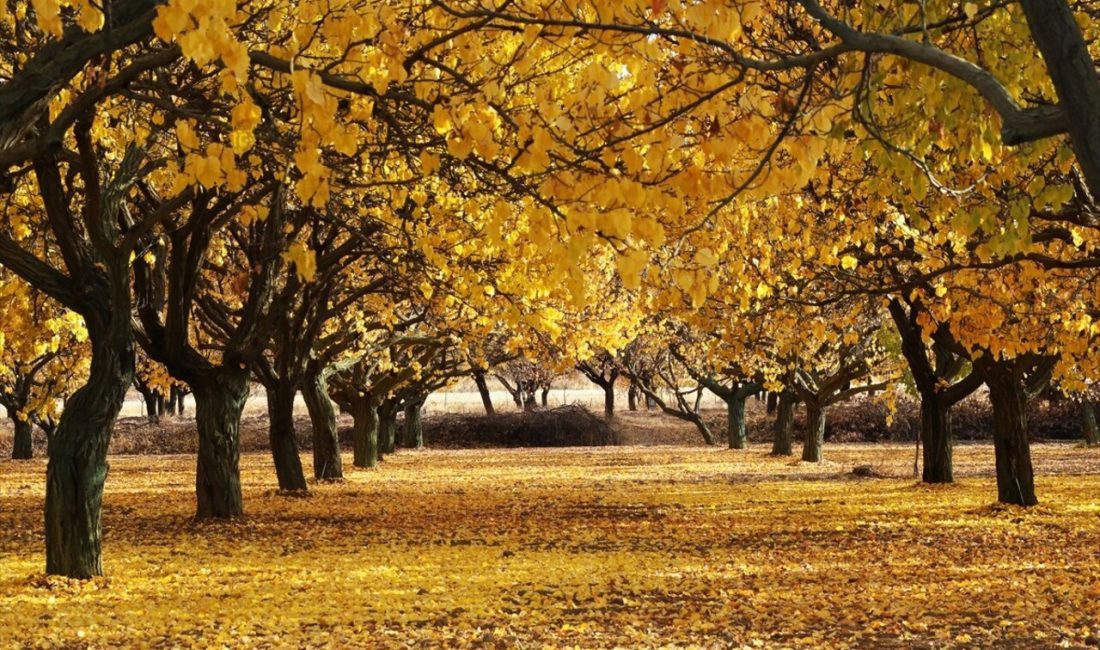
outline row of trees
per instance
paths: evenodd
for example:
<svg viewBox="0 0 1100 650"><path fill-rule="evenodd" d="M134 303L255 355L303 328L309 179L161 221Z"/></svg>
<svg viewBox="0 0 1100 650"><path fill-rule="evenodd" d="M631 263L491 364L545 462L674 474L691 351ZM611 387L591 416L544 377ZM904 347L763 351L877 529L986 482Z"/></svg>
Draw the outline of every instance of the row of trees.
<svg viewBox="0 0 1100 650"><path fill-rule="evenodd" d="M949 408L981 382L994 403L999 498L1024 505L1036 503L1027 448L1026 403L1049 380L1072 393L1096 380L1098 230L1092 198L1100 188L1100 91L1088 45L1095 35L1089 9L1053 0L987 5L951 2L854 6L843 2L506 2L281 2L0 0L0 178L6 216L0 234L0 265L22 281L10 306L39 304L62 321L54 333L41 317L6 328L21 374L37 365L28 351L87 347L59 418L51 426L46 505L47 572L83 577L100 574L100 510L110 434L141 353L192 394L199 438L196 486L199 517L233 517L243 512L237 442L241 411L252 380L268 390L271 446L281 488L308 489L293 437L292 398L303 391L314 423L316 477L340 476L331 398L355 418L355 463L368 467L393 446L393 418L457 375L484 372L540 349L555 350L555 367L577 363L594 382L613 383L620 373L663 410L689 418L695 393L681 391L682 372L729 401L733 439L743 440L739 402L759 386L779 393L781 415L798 399L811 414L806 460L817 460L829 405L893 379L883 318L892 320L921 403L927 471L934 480L950 480ZM43 409L16 407L24 422Z"/></svg>

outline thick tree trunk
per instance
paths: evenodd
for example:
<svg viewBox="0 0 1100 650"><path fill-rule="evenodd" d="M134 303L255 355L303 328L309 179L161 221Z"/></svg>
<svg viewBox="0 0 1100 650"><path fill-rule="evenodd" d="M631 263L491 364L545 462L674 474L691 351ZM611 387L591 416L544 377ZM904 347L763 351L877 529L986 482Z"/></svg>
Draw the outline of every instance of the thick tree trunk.
<svg viewBox="0 0 1100 650"><path fill-rule="evenodd" d="M605 392L604 407L605 415L607 419L611 419L614 417L615 403L615 387L614 382L611 382L603 387Z"/></svg>
<svg viewBox="0 0 1100 650"><path fill-rule="evenodd" d="M733 395L726 399L727 411L727 428L729 448L736 450L746 449L748 445L745 417L745 397L736 391Z"/></svg>
<svg viewBox="0 0 1100 650"><path fill-rule="evenodd" d="M778 407L779 397L779 393L772 391L768 391L766 399L766 413L769 415L774 415Z"/></svg>
<svg viewBox="0 0 1100 650"><path fill-rule="evenodd" d="M999 502L1027 506L1038 504L1035 493L1033 469L1027 432L1027 397L1020 380L1015 377L1011 367L1003 362L994 362L989 365L986 380L992 405L998 492Z"/></svg>
<svg viewBox="0 0 1100 650"><path fill-rule="evenodd" d="M491 415L495 412L490 393L485 377L484 373L474 373L473 375L475 383L478 389L486 414Z"/></svg>
<svg viewBox="0 0 1100 650"><path fill-rule="evenodd" d="M933 392L922 394L920 416L920 436L923 447L923 460L922 481L926 483L953 483L953 439L951 427L950 408L937 393Z"/></svg>
<svg viewBox="0 0 1100 650"><path fill-rule="evenodd" d="M637 397L638 399L638 392L636 387L632 382L628 389L628 410L633 412L638 410Z"/></svg>
<svg viewBox="0 0 1100 650"><path fill-rule="evenodd" d="M1081 413L1082 415L1082 426L1084 438L1087 446L1092 447L1100 446L1100 429L1098 429L1094 406L1091 402L1085 401L1082 405Z"/></svg>
<svg viewBox="0 0 1100 650"><path fill-rule="evenodd" d="M391 454L395 453L396 447L396 421L397 409L392 406L384 406L379 408L379 421L378 434L380 450L382 454Z"/></svg>
<svg viewBox="0 0 1100 650"><path fill-rule="evenodd" d="M827 414L827 408L808 401L806 402L807 420L802 457L802 461L820 463L823 459L823 447Z"/></svg>
<svg viewBox="0 0 1100 650"><path fill-rule="evenodd" d="M543 408L548 408L549 395L551 390L549 386L542 389L541 394L541 404Z"/></svg>
<svg viewBox="0 0 1100 650"><path fill-rule="evenodd" d="M134 365L133 341L127 314L118 319L128 321L113 324L97 335L92 327L93 349L89 381L68 400L50 445L47 469L45 512L46 573L85 579L102 574L101 551L101 512L103 489L108 469L106 455L112 429L133 377Z"/></svg>
<svg viewBox="0 0 1100 650"><path fill-rule="evenodd" d="M353 442L354 446L353 463L356 467L372 468L377 466L379 441L379 421L377 408L368 397L358 397L351 404L350 409L353 420Z"/></svg>
<svg viewBox="0 0 1100 650"><path fill-rule="evenodd" d="M329 480L343 478L339 438L335 410L328 394L324 377L315 376L306 381L302 391L312 424L314 477L319 480Z"/></svg>
<svg viewBox="0 0 1100 650"><path fill-rule="evenodd" d="M307 486L296 440L293 413L294 399L297 391L291 382L279 382L267 389L267 400L269 419L269 439L280 491L307 491Z"/></svg>
<svg viewBox="0 0 1100 650"><path fill-rule="evenodd" d="M33 443L32 426L30 422L23 419L16 412L12 412L11 417L13 422L14 432L13 448L11 458L17 460L26 460L33 458Z"/></svg>
<svg viewBox="0 0 1100 650"><path fill-rule="evenodd" d="M243 514L239 464L239 430L241 415L248 394L249 372L234 368L222 368L209 373L204 380L194 382L191 387L195 402L196 423L199 436L199 449L196 476L197 518L232 518Z"/></svg>
<svg viewBox="0 0 1100 650"><path fill-rule="evenodd" d="M404 446L408 448L419 449L423 448L424 444L423 440L422 411L423 401L410 401L406 406L404 412L405 417L404 426Z"/></svg>
<svg viewBox="0 0 1100 650"><path fill-rule="evenodd" d="M772 455L783 456L792 456L792 445L794 413L796 402L793 396L783 391L778 399L777 410L777 415L774 426L774 433Z"/></svg>

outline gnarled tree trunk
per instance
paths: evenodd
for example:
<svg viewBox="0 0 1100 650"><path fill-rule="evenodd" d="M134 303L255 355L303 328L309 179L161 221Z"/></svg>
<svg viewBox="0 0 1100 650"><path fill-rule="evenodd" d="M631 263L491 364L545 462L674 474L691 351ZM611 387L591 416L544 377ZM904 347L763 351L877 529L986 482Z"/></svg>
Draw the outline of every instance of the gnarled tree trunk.
<svg viewBox="0 0 1100 650"><path fill-rule="evenodd" d="M343 478L339 438L335 410L328 394L324 378L318 375L307 379L302 391L312 425L314 477L319 480L329 480Z"/></svg>
<svg viewBox="0 0 1100 650"><path fill-rule="evenodd" d="M774 426L774 433L772 455L790 456L793 452L792 446L794 415L796 400L791 393L785 391L780 394L777 405L777 415Z"/></svg>
<svg viewBox="0 0 1100 650"><path fill-rule="evenodd" d="M745 405L746 397L736 390L726 399L727 411L727 428L729 448L739 450L747 448L748 443L745 416Z"/></svg>
<svg viewBox="0 0 1100 650"><path fill-rule="evenodd" d="M92 342L92 359L88 382L68 400L50 445L47 469L45 512L46 573L78 578L86 578L102 575L101 550L101 512L103 489L108 469L106 457L111 433L133 376L134 368L133 336L128 313L106 315L103 326L88 326Z"/></svg>
<svg viewBox="0 0 1100 650"><path fill-rule="evenodd" d="M297 392L293 383L285 381L280 381L267 388L267 400L269 419L269 439L280 490L291 491L305 491L309 488L306 483L296 439L293 413L294 399Z"/></svg>
<svg viewBox="0 0 1100 650"><path fill-rule="evenodd" d="M391 454L395 453L396 447L396 432L397 428L396 424L397 406L392 404L383 404L378 411L379 425L378 429L379 447L382 454Z"/></svg>
<svg viewBox="0 0 1100 650"><path fill-rule="evenodd" d="M421 449L424 445L423 436L422 413L423 401L409 401L405 407L404 413L405 417L404 426L404 446L408 448Z"/></svg>
<svg viewBox="0 0 1100 650"><path fill-rule="evenodd" d="M1035 494L1033 469L1027 432L1027 395L1020 378L1016 377L1011 366L1002 360L988 363L986 380L992 405L998 493L999 502L1027 506L1036 505L1038 501Z"/></svg>
<svg viewBox="0 0 1100 650"><path fill-rule="evenodd" d="M806 401L807 420L802 457L803 461L820 463L823 459L823 447L827 414L827 407L819 405L811 401Z"/></svg>
<svg viewBox="0 0 1100 650"><path fill-rule="evenodd" d="M12 455L12 459L17 460L25 460L33 458L33 439L31 422L24 419L16 412L12 412L10 415L13 422L14 432Z"/></svg>
<svg viewBox="0 0 1100 650"><path fill-rule="evenodd" d="M377 466L379 454L379 419L376 405L366 396L357 396L350 404L350 410L353 420L353 442L354 446L353 463L356 467L372 468Z"/></svg>
<svg viewBox="0 0 1100 650"><path fill-rule="evenodd" d="M926 483L953 483L953 438L952 434L950 408L934 389L930 392L922 393L920 408L920 435L923 448L923 462L922 481Z"/></svg>
<svg viewBox="0 0 1100 650"><path fill-rule="evenodd" d="M190 385L195 401L196 422L199 436L199 448L196 475L197 518L232 518L243 514L239 464L239 430L241 414L248 395L249 375L247 371L230 367L224 367L209 372Z"/></svg>

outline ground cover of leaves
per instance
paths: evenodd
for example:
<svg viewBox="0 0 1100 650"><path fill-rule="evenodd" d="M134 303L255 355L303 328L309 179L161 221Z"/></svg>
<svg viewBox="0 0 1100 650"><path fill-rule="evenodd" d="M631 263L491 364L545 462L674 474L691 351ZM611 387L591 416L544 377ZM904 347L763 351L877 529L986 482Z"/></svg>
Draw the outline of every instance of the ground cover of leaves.
<svg viewBox="0 0 1100 650"><path fill-rule="evenodd" d="M267 456L250 454L242 457L248 517L236 523L192 523L193 458L187 456L113 457L105 501L105 565L110 577L82 583L43 577L41 518L44 461L0 461L0 648L15 647L599 647L1086 647L1100 643L1100 454L1068 444L1036 445L1040 506L1027 510L993 506L992 448L985 444L961 446L957 453L958 485L921 487L910 476L913 448L897 445L831 445L822 466L769 457L763 444L744 452L679 447L401 452L374 471L350 471L345 483L316 485L310 498L288 498L272 491L273 471ZM865 463L885 478L854 478L849 470Z"/></svg>

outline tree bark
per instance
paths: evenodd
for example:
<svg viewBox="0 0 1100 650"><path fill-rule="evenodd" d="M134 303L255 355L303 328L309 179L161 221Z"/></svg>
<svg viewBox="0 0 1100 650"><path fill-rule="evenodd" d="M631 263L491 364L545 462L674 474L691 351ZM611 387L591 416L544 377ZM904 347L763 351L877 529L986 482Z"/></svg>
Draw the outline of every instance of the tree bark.
<svg viewBox="0 0 1100 650"><path fill-rule="evenodd" d="M289 382L278 382L267 389L267 400L269 419L269 439L280 491L304 491L308 490L296 441L293 409L296 392L294 384Z"/></svg>
<svg viewBox="0 0 1100 650"><path fill-rule="evenodd" d="M1070 6L1065 0L1022 0L1020 4L1026 17L1035 44L1042 55L1061 106L1068 118L1068 135L1079 166L1092 196L1100 198L1100 83L1097 78L1092 57L1082 31Z"/></svg>
<svg viewBox="0 0 1100 650"><path fill-rule="evenodd" d="M817 405L810 401L806 401L807 420L802 457L802 461L820 463L823 459L823 447L827 414L827 407Z"/></svg>
<svg viewBox="0 0 1100 650"><path fill-rule="evenodd" d="M395 453L396 447L396 418L397 410L395 406L391 405L384 405L379 408L378 413L379 425L378 430L379 446L382 454L391 454Z"/></svg>
<svg viewBox="0 0 1100 650"><path fill-rule="evenodd" d="M239 430L241 415L248 393L249 372L233 368L221 368L206 374L203 380L193 382L191 388L195 401L196 424L199 436L199 448L196 475L197 518L232 518L243 514L239 464Z"/></svg>
<svg viewBox="0 0 1100 650"><path fill-rule="evenodd" d="M320 375L309 378L305 383L302 392L309 414L312 426L314 477L319 480L332 480L342 478L342 462L340 454L340 445L335 410L327 391L326 381Z"/></svg>
<svg viewBox="0 0 1100 650"><path fill-rule="evenodd" d="M102 575L101 548L101 512L103 489L108 469L106 455L112 429L133 377L134 367L133 337L128 311L113 320L114 313L103 319L109 325L88 327L93 344L91 367L87 383L68 400L50 445L47 469L45 512L46 573L77 578L87 578Z"/></svg>
<svg viewBox="0 0 1100 650"><path fill-rule="evenodd" d="M953 437L952 433L950 407L934 389L930 392L922 393L920 408L920 435L923 448L923 462L922 481L926 483L953 483Z"/></svg>
<svg viewBox="0 0 1100 650"><path fill-rule="evenodd" d="M33 458L33 439L31 422L28 421L19 416L17 412L10 413L13 422L14 432L13 448L11 457L15 460L27 460Z"/></svg>
<svg viewBox="0 0 1100 650"><path fill-rule="evenodd" d="M614 417L615 405L615 385L613 381L603 386L605 394L604 407L605 415L607 419L611 419Z"/></svg>
<svg viewBox="0 0 1100 650"><path fill-rule="evenodd" d="M638 410L637 397L637 388L632 382L628 389L628 410L633 412Z"/></svg>
<svg viewBox="0 0 1100 650"><path fill-rule="evenodd" d="M779 400L779 393L772 391L768 391L766 399L766 414L770 415L774 415L777 411Z"/></svg>
<svg viewBox="0 0 1100 650"><path fill-rule="evenodd" d="M422 414L423 401L411 401L406 404L404 411L405 418L404 425L404 446L408 448L419 449L423 448L424 444L423 437Z"/></svg>
<svg viewBox="0 0 1100 650"><path fill-rule="evenodd" d="M492 401L491 396L484 373L479 372L475 372L473 376L485 410L487 415L493 415L495 411Z"/></svg>
<svg viewBox="0 0 1100 650"><path fill-rule="evenodd" d="M1030 506L1038 503L1035 493L1033 469L1027 432L1027 397L1021 380L1014 375L1012 368L1007 362L997 361L988 364L986 380L992 405L998 492L998 500L1003 503Z"/></svg>
<svg viewBox="0 0 1100 650"><path fill-rule="evenodd" d="M355 467L371 468L376 467L378 462L379 424L377 408L368 397L356 397L351 404L350 412L353 418L353 442L354 446L353 463Z"/></svg>
<svg viewBox="0 0 1100 650"><path fill-rule="evenodd" d="M543 408L548 408L549 404L549 395L551 391L551 387L547 386L541 390L541 404Z"/></svg>
<svg viewBox="0 0 1100 650"><path fill-rule="evenodd" d="M794 414L796 402L794 396L784 391L779 395L777 406L777 416L775 422L772 455L781 456L789 456L793 454L792 445Z"/></svg>
<svg viewBox="0 0 1100 650"><path fill-rule="evenodd" d="M1085 401L1082 405L1081 413L1082 415L1082 427L1085 440L1087 446L1092 447L1100 446L1100 431L1098 429L1094 406L1091 402Z"/></svg>
<svg viewBox="0 0 1100 650"><path fill-rule="evenodd" d="M748 445L745 417L745 404L746 398L740 392L735 390L731 396L726 399L727 411L727 428L729 448L736 450L746 449Z"/></svg>

